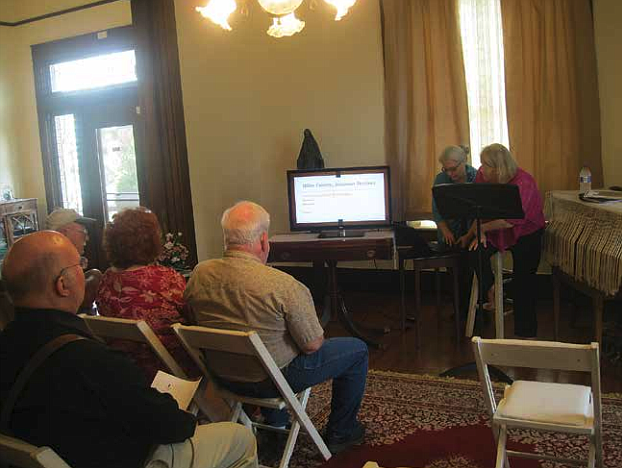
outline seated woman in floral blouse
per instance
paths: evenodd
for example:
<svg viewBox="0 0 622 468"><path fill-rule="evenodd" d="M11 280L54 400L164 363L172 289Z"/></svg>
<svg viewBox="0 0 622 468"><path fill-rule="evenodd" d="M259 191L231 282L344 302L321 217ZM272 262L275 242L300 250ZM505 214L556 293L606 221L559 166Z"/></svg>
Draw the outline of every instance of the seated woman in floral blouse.
<svg viewBox="0 0 622 468"><path fill-rule="evenodd" d="M155 263L162 249L161 229L155 214L143 207L132 209L126 209L114 215L113 220L104 230L104 248L111 266L103 276L96 299L99 314L103 316L146 321L176 361L190 377L197 377L200 373L170 327L175 323L188 323L184 316L186 310L183 295L186 284L184 278L173 269ZM146 345L125 341L116 341L110 345L129 354L144 371L147 378L151 380L159 369L166 370L160 360Z"/></svg>

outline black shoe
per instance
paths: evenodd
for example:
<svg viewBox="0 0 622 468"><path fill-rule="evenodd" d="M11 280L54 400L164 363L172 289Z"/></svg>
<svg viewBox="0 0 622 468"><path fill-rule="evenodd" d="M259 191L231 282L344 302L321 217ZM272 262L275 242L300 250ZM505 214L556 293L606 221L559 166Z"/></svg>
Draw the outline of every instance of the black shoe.
<svg viewBox="0 0 622 468"><path fill-rule="evenodd" d="M359 445L363 443L365 434L365 426L357 421L354 429L351 434L347 437L343 437L343 438L327 436L327 444L328 448L333 455L341 452L347 449L353 445Z"/></svg>

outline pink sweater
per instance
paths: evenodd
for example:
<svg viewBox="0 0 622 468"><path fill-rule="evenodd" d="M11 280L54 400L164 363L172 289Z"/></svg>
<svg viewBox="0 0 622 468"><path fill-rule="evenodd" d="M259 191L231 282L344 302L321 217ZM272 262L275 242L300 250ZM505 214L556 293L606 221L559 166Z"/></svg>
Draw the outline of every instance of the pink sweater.
<svg viewBox="0 0 622 468"><path fill-rule="evenodd" d="M506 221L514 226L512 228L502 229L487 232L486 235L489 242L502 252L510 248L515 245L519 238L532 233L545 227L545 222L542 199L534 178L528 173L522 169L518 168L516 175L507 184L518 185L523 208L525 215L524 219L507 219ZM475 181L477 183L485 182L480 170L477 174Z"/></svg>

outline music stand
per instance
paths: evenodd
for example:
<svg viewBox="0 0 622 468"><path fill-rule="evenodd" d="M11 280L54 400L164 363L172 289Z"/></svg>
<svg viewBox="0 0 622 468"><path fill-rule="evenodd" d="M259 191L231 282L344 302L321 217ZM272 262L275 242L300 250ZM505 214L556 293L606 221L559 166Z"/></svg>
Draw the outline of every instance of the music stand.
<svg viewBox="0 0 622 468"><path fill-rule="evenodd" d="M524 219L524 214L518 186L510 184L495 184L479 183L477 184L441 184L433 187L433 196L440 214L446 219L464 219L475 220L477 228L476 235L478 246L477 252L478 286L478 316L483 317L483 285L482 276L483 264L481 244L481 227L482 219L490 220L501 219ZM441 376L455 375L474 368L474 362L443 372ZM512 383L511 379L501 371L497 369L490 371L505 382Z"/></svg>

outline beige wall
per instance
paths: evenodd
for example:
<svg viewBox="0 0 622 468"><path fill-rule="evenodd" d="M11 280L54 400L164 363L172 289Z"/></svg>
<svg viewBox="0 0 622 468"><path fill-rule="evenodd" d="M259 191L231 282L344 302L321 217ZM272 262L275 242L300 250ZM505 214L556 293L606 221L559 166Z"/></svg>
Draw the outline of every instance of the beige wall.
<svg viewBox="0 0 622 468"><path fill-rule="evenodd" d="M219 222L222 211L237 200L250 199L262 204L272 214L273 233L288 231L286 170L295 168L304 129L310 127L319 143L327 166L385 164L384 137L383 75L379 3L373 0L360 1L342 21L334 22L325 2L318 2L317 10L309 11L306 1L301 8L307 26L301 33L290 38L275 39L264 34L271 19L253 2L249 17L232 23L234 30L228 33L213 25L194 11L196 0L176 0L176 14L193 203L199 259L221 255L222 243Z"/></svg>
<svg viewBox="0 0 622 468"><path fill-rule="evenodd" d="M0 54L5 48L3 39L8 32L12 54L10 61L0 60L0 166L3 175L7 167L17 196L25 198L38 198L41 215L46 208L45 193L34 85L31 45L115 27L131 24L130 0L126 0L15 27L0 27ZM0 6L5 6L8 2L17 8L21 5L28 5L32 2L16 2L3 0ZM88 1L66 1L74 6L78 3L89 3ZM3 9L0 18L5 19L7 10ZM19 9L11 14L23 17ZM10 121L8 129L5 122ZM5 176L1 175L0 184Z"/></svg>
<svg viewBox="0 0 622 468"><path fill-rule="evenodd" d="M9 186L13 189L13 193L17 193L21 192L21 188L18 183L19 175L19 169L15 155L16 140L15 135L13 117L13 96L12 91L14 79L11 65L14 60L13 46L14 38L14 32L13 28L5 27L0 26L0 190L5 186Z"/></svg>
<svg viewBox="0 0 622 468"><path fill-rule="evenodd" d="M622 0L594 0L595 37L598 65L599 84L601 115L602 148L604 177L606 186L615 185L622 186L622 115Z"/></svg>

